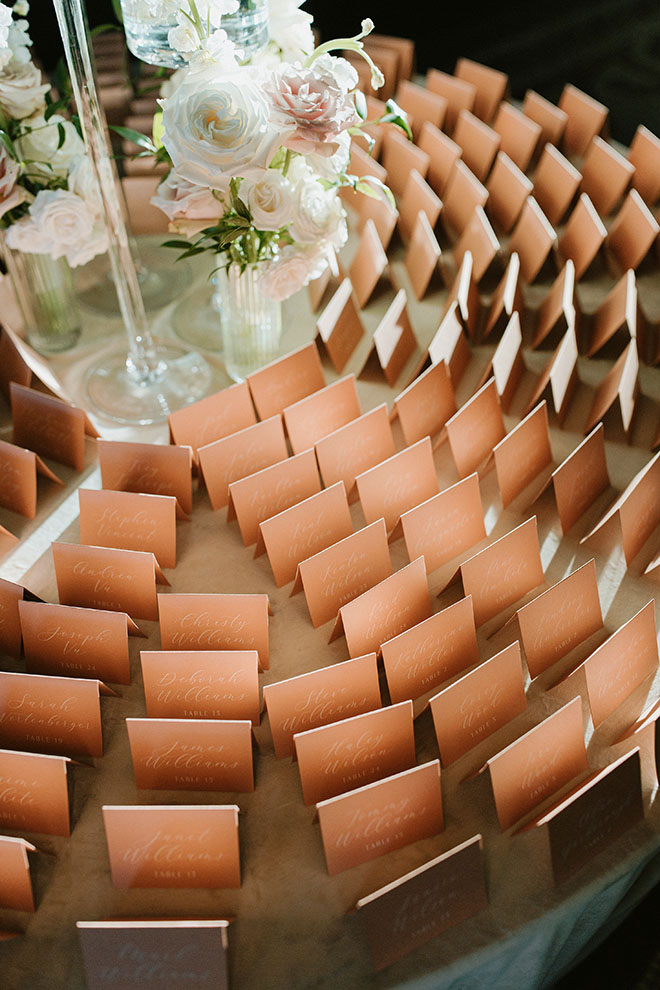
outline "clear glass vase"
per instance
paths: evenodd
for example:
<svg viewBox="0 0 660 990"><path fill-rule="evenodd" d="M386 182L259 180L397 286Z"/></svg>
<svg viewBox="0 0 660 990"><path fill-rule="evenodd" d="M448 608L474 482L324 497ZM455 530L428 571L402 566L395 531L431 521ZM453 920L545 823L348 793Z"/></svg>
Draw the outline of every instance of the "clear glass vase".
<svg viewBox="0 0 660 990"><path fill-rule="evenodd" d="M53 259L48 253L30 253L10 250L2 240L2 254L22 316L26 340L38 352L48 354L68 350L76 344L81 334L81 318L71 270L65 258Z"/></svg>
<svg viewBox="0 0 660 990"><path fill-rule="evenodd" d="M249 374L278 357L282 326L282 304L263 295L261 288L261 274L258 265L246 268L242 274L238 265L232 264L228 269L222 268L216 274L215 282L217 287L225 367L229 376L236 382L243 381Z"/></svg>

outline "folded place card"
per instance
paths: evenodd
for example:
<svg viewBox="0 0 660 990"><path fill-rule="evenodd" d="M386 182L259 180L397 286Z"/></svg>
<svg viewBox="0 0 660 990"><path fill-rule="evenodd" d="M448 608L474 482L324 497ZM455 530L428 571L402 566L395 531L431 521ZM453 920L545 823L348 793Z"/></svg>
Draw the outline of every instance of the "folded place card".
<svg viewBox="0 0 660 990"><path fill-rule="evenodd" d="M472 214L477 206L485 207L489 195L486 188L473 174L467 165L461 160L456 160L446 185L443 197L442 224L449 227L449 232L454 235L460 236L471 218Z"/></svg>
<svg viewBox="0 0 660 990"><path fill-rule="evenodd" d="M531 411L548 390L552 399L554 409L561 427L565 418L579 380L578 373L578 351L575 327L570 325L560 343L554 351L539 378L532 394L523 412L523 416Z"/></svg>
<svg viewBox="0 0 660 990"><path fill-rule="evenodd" d="M13 337L4 327L0 327L0 391L9 403L10 397L10 385L12 381L28 387L31 385L33 375L32 370L22 354Z"/></svg>
<svg viewBox="0 0 660 990"><path fill-rule="evenodd" d="M129 615L120 612L28 601L20 601L19 606L20 623L24 646L26 670L31 673L89 678L124 684L131 683L128 634L142 635Z"/></svg>
<svg viewBox="0 0 660 990"><path fill-rule="evenodd" d="M425 567L423 558L419 558L373 587L340 609L333 638L344 630L350 657L362 656L370 652L378 652L382 643L417 624L430 616L432 611Z"/></svg>
<svg viewBox="0 0 660 990"><path fill-rule="evenodd" d="M582 176L576 167L551 143L546 143L535 171L533 195L550 224L555 226L561 223L576 197Z"/></svg>
<svg viewBox="0 0 660 990"><path fill-rule="evenodd" d="M561 256L564 260L569 258L574 262L576 276L578 280L586 273L606 239L607 231L594 206L586 193L582 193L579 198L565 225L563 232L558 242L558 249Z"/></svg>
<svg viewBox="0 0 660 990"><path fill-rule="evenodd" d="M460 565L460 574L465 595L472 595L476 625L480 626L517 601L527 593L543 583L544 577L539 548L536 516L532 517Z"/></svg>
<svg viewBox="0 0 660 990"><path fill-rule="evenodd" d="M482 341L492 334L500 336L509 324L514 312L522 313L524 309L520 279L520 260L514 252L510 257L506 270L493 294L482 334Z"/></svg>
<svg viewBox="0 0 660 990"><path fill-rule="evenodd" d="M552 461L546 401L543 401L530 413L495 446L493 451L497 480L504 509L536 480L538 488L540 478L541 488L545 483Z"/></svg>
<svg viewBox="0 0 660 990"><path fill-rule="evenodd" d="M356 790L319 803L317 808L328 873L333 875L416 841L436 835L444 829L439 761L436 760L362 787Z"/></svg>
<svg viewBox="0 0 660 990"><path fill-rule="evenodd" d="M516 252L520 259L522 277L527 284L535 281L552 250L557 245L557 234L534 197L530 195L525 201L518 220L512 232L508 247L510 253Z"/></svg>
<svg viewBox="0 0 660 990"><path fill-rule="evenodd" d="M523 113L539 125L541 129L541 142L556 145L560 143L566 126L567 116L565 112L533 90L527 90L523 101L522 108Z"/></svg>
<svg viewBox="0 0 660 990"><path fill-rule="evenodd" d="M648 253L660 233L660 225L637 191L633 188L628 195L610 227L606 243L607 248L622 271L638 268Z"/></svg>
<svg viewBox="0 0 660 990"><path fill-rule="evenodd" d="M397 130L393 129L388 129L384 137L381 161L388 174L388 185L397 198L402 196L411 169L416 169L422 178L425 178L429 168L430 159L426 153L410 141Z"/></svg>
<svg viewBox="0 0 660 990"><path fill-rule="evenodd" d="M590 198L599 216L608 217L622 199L630 184L635 171L634 166L607 142L596 135L589 146L582 167L582 177L581 188Z"/></svg>
<svg viewBox="0 0 660 990"><path fill-rule="evenodd" d="M249 546L257 542L259 534L259 523L321 491L321 482L315 453L312 448L230 484L227 520L237 519L244 545Z"/></svg>
<svg viewBox="0 0 660 990"><path fill-rule="evenodd" d="M252 746L252 724L249 720L239 721L141 718L127 718L126 722L137 789L150 789L249 792L254 790Z"/></svg>
<svg viewBox="0 0 660 990"><path fill-rule="evenodd" d="M433 365L445 361L453 387L457 388L470 361L471 355L470 347L464 332L464 324L460 314L459 302L455 299L443 317L430 343L422 365L428 358Z"/></svg>
<svg viewBox="0 0 660 990"><path fill-rule="evenodd" d="M22 838L5 836L0 836L0 873L3 881L0 890L0 908L34 913L35 907L27 852L37 852L36 847Z"/></svg>
<svg viewBox="0 0 660 990"><path fill-rule="evenodd" d="M500 146L500 136L477 116L469 111L463 109L459 114L452 136L456 144L461 148L463 161L479 181L484 181L487 177Z"/></svg>
<svg viewBox="0 0 660 990"><path fill-rule="evenodd" d="M430 68L426 75L426 86L429 90L442 96L447 102L447 109L444 127L449 134L453 132L460 111L464 109L473 110L477 93L477 89L471 82L434 68Z"/></svg>
<svg viewBox="0 0 660 990"><path fill-rule="evenodd" d="M644 680L656 671L658 664L658 653L655 614L655 602L652 600L608 638L584 663L584 668L590 705L594 727L598 727Z"/></svg>
<svg viewBox="0 0 660 990"><path fill-rule="evenodd" d="M382 404L321 440L314 446L324 486L328 487L340 480L344 482L347 492L351 495L354 489L356 476L394 455L395 448L390 421L386 404Z"/></svg>
<svg viewBox="0 0 660 990"><path fill-rule="evenodd" d="M441 360L430 367L395 398L392 411L392 418L398 417L406 445L410 446L426 437L433 438L442 430L446 422L456 412L456 403L453 384L445 362Z"/></svg>
<svg viewBox="0 0 660 990"><path fill-rule="evenodd" d="M416 699L433 691L440 684L478 662L479 658L472 602L469 597L461 600L382 644L382 655L390 696L393 703L409 699Z"/></svg>
<svg viewBox="0 0 660 990"><path fill-rule="evenodd" d="M100 690L112 693L97 680L6 672L0 672L0 746L56 755L79 755L98 757L103 755L100 702Z"/></svg>
<svg viewBox="0 0 660 990"><path fill-rule="evenodd" d="M359 177L369 176L373 177L386 184L387 180L387 172L377 160L373 148L371 154L358 143L359 137L353 137L351 141L350 150L350 160L351 174L356 175ZM352 188L348 187L353 195Z"/></svg>
<svg viewBox="0 0 660 990"><path fill-rule="evenodd" d="M389 532L393 530L404 512L438 493L438 484L430 438L426 437L358 476L356 484L365 519L369 524L382 517Z"/></svg>
<svg viewBox="0 0 660 990"><path fill-rule="evenodd" d="M443 767L448 766L525 710L527 705L520 649L520 644L516 641L484 663L435 695L430 701L430 705L436 737Z"/></svg>
<svg viewBox="0 0 660 990"><path fill-rule="evenodd" d="M299 563L292 595L303 589L312 623L315 628L336 617L340 608L392 574L392 568L384 519L381 518Z"/></svg>
<svg viewBox="0 0 660 990"><path fill-rule="evenodd" d="M227 931L230 921L221 919L183 919L161 920L146 918L138 920L81 921L76 922L83 960L87 990L124 990L128 987L138 986L145 990L159 990L166 986L170 990L185 990L192 985L212 987L216 990L228 990Z"/></svg>
<svg viewBox="0 0 660 990"><path fill-rule="evenodd" d="M392 388L409 359L414 352L417 344L407 308L407 298L405 289L400 289L374 332L371 353L375 352L376 358L388 383Z"/></svg>
<svg viewBox="0 0 660 990"><path fill-rule="evenodd" d="M37 496L37 476L39 475L56 484L64 484L44 463L39 456L32 451L20 447L0 439L0 474L2 478L2 485L0 489L0 506L32 519L36 516Z"/></svg>
<svg viewBox="0 0 660 990"><path fill-rule="evenodd" d="M453 283L445 301L441 321L450 311L454 302L458 303L457 314L469 339L474 340L477 334L478 321L481 305L480 298L474 271L472 253L468 250L464 253ZM431 344L428 351L431 352Z"/></svg>
<svg viewBox="0 0 660 990"><path fill-rule="evenodd" d="M374 970L379 971L398 961L447 930L485 909L488 904L482 835L475 836L361 899L356 903L365 939L369 946Z"/></svg>
<svg viewBox="0 0 660 990"><path fill-rule="evenodd" d="M80 543L101 547L131 550L139 550L153 553L161 567L172 568L176 566L176 518L187 518L173 496L147 494L106 490L82 489L78 490L80 510Z"/></svg>
<svg viewBox="0 0 660 990"><path fill-rule="evenodd" d="M454 72L457 78L471 83L476 89L474 112L481 120L488 122L493 118L500 104L506 98L508 87L508 76L499 70L486 66L468 58L462 57L457 60Z"/></svg>
<svg viewBox="0 0 660 990"><path fill-rule="evenodd" d="M286 459L288 452L282 417L279 413L250 427L200 448L198 453L202 474L214 511L228 504L229 485L233 482Z"/></svg>
<svg viewBox="0 0 660 990"><path fill-rule="evenodd" d="M577 303L575 285L575 270L573 262L568 259L539 308L536 317L535 332L531 347L536 348L552 334L553 337L565 334L568 329L576 326L577 312Z"/></svg>
<svg viewBox="0 0 660 990"><path fill-rule="evenodd" d="M603 627L595 561L592 559L519 610L516 614L530 677L534 679Z"/></svg>
<svg viewBox="0 0 660 990"><path fill-rule="evenodd" d="M376 653L367 655L264 686L264 704L268 716L276 757L281 758L295 755L294 734L342 720L380 708L382 703L379 683Z"/></svg>
<svg viewBox="0 0 660 990"><path fill-rule="evenodd" d="M249 720L255 725L259 724L260 712L258 675L259 671L257 650L194 650L190 651L165 650L161 651L140 651L147 714L149 718L176 719Z"/></svg>
<svg viewBox="0 0 660 990"><path fill-rule="evenodd" d="M42 455L80 471L84 465L85 436L97 438L98 434L83 410L64 402L58 398L19 384L10 382L10 395L13 429L13 442L20 447L26 447Z"/></svg>
<svg viewBox="0 0 660 990"><path fill-rule="evenodd" d="M431 230L435 230L442 208L442 202L431 187L415 168L411 168L398 204L399 214L399 230L405 243L409 242L419 214L425 214Z"/></svg>
<svg viewBox="0 0 660 990"><path fill-rule="evenodd" d="M415 296L418 300L422 299L431 285L434 276L438 272L442 254L441 249L429 220L423 211L419 211L413 225L409 243L406 252L404 260L407 273Z"/></svg>
<svg viewBox="0 0 660 990"><path fill-rule="evenodd" d="M316 322L317 334L322 341L337 373L341 373L360 341L365 331L357 309L353 288L350 278L344 278Z"/></svg>
<svg viewBox="0 0 660 990"><path fill-rule="evenodd" d="M0 578L0 653L19 659L21 654L22 635L20 613L20 603L24 601L37 602L41 601L24 587L9 581Z"/></svg>
<svg viewBox="0 0 660 990"><path fill-rule="evenodd" d="M260 419L264 420L280 413L288 406L321 388L326 384L319 354L316 346L313 342L292 352L251 374L247 378L251 396Z"/></svg>
<svg viewBox="0 0 660 990"><path fill-rule="evenodd" d="M601 422L579 445L552 474L552 481L557 509L563 533L567 533L583 514L608 487L610 483L605 454L604 429Z"/></svg>
<svg viewBox="0 0 660 990"><path fill-rule="evenodd" d="M349 202L358 214L358 230L361 231L369 220L373 221L381 243L384 249L387 250L398 222L398 211L386 200L380 197L376 198L359 193L355 193Z"/></svg>
<svg viewBox="0 0 660 990"><path fill-rule="evenodd" d="M419 147L429 155L430 160L427 178L428 183L438 196L442 197L454 164L461 156L461 148L443 132L427 119L423 119L421 129L417 143Z"/></svg>
<svg viewBox="0 0 660 990"><path fill-rule="evenodd" d="M497 110L492 129L500 136L500 147L502 152L506 153L519 169L525 172L529 165L541 139L542 131L540 125L535 122L511 104L507 102L502 102Z"/></svg>
<svg viewBox="0 0 660 990"><path fill-rule="evenodd" d="M408 78L400 81L396 91L396 101L398 105L414 118L415 124L413 130L415 142L419 145L419 137L423 122L429 122L437 128L442 128L447 110L447 99L421 85L411 82Z"/></svg>
<svg viewBox="0 0 660 990"><path fill-rule="evenodd" d="M486 539L486 535L478 475L474 473L401 515L401 525L407 552L410 560L424 555L427 573L430 573L482 540Z"/></svg>
<svg viewBox="0 0 660 990"><path fill-rule="evenodd" d="M489 760L483 769L489 771L499 823L503 831L509 828L543 802L589 769L584 739L581 698L577 697L516 740Z"/></svg>
<svg viewBox="0 0 660 990"><path fill-rule="evenodd" d="M309 300L312 312L316 313L326 298L329 292L334 292L337 288L339 279L343 277L343 269L336 256L334 249L330 248L330 252L328 256L328 264L320 276L310 280L307 287ZM347 195L350 187L344 187L340 194ZM351 189L349 194L354 197L359 195ZM371 160L371 156L365 154L365 158Z"/></svg>
<svg viewBox="0 0 660 990"><path fill-rule="evenodd" d="M594 136L603 132L609 113L608 109L601 103L571 84L565 84L559 102L559 108L564 111L567 116L566 126L563 137L563 146L566 151L579 157L584 155Z"/></svg>
<svg viewBox="0 0 660 990"><path fill-rule="evenodd" d="M99 440L97 445L101 472L102 488L107 489L175 496L184 512L188 514L192 513L192 448L185 446L164 445L116 441Z"/></svg>
<svg viewBox="0 0 660 990"><path fill-rule="evenodd" d="M14 549L16 545L19 541L18 538L3 526L0 526L0 558L4 556Z"/></svg>
<svg viewBox="0 0 660 990"><path fill-rule="evenodd" d="M622 329L626 338L636 338L637 330L638 294L634 270L629 269L619 280L593 314L589 331L589 340L585 355L591 357Z"/></svg>
<svg viewBox="0 0 660 990"><path fill-rule="evenodd" d="M57 542L51 545L60 604L123 612L137 618L156 620L158 615L156 584L168 584L162 573L153 553L148 552L77 545Z"/></svg>
<svg viewBox="0 0 660 990"><path fill-rule="evenodd" d="M288 407L282 412L286 430L294 455L313 447L318 441L362 415L354 375L348 375Z"/></svg>
<svg viewBox="0 0 660 990"><path fill-rule="evenodd" d="M257 420L247 381L243 381L169 414L168 421L171 439L174 444L190 446L194 450L255 424Z"/></svg>
<svg viewBox="0 0 660 990"><path fill-rule="evenodd" d="M238 809L237 805L189 806L106 806L102 807L113 885L119 889L142 888L240 888L240 873L238 827Z"/></svg>
<svg viewBox="0 0 660 990"><path fill-rule="evenodd" d="M476 206L471 217L454 249L455 264L460 265L465 253L469 251L473 260L473 273L477 283L482 281L501 252L500 244L482 207Z"/></svg>
<svg viewBox="0 0 660 990"><path fill-rule="evenodd" d="M632 339L615 363L598 385L584 431L586 436L598 422L602 421L610 410L616 411L619 422L627 439L629 440L636 405L640 390L639 377L640 364L636 339Z"/></svg>
<svg viewBox="0 0 660 990"><path fill-rule="evenodd" d="M386 272L388 265L388 259L380 239L375 223L369 218L365 223L360 234L358 245L347 273L354 290L359 308L363 309L369 301L379 282Z"/></svg>
<svg viewBox="0 0 660 990"><path fill-rule="evenodd" d="M162 650L210 651L258 651L260 668L269 669L269 634L268 623L270 607L267 594L171 594L159 596L158 607Z"/></svg>
<svg viewBox="0 0 660 990"><path fill-rule="evenodd" d="M489 195L488 204L488 213L504 233L509 233L518 219L526 201L533 191L532 183L508 156L501 150L497 155L486 186Z"/></svg>
<svg viewBox="0 0 660 990"><path fill-rule="evenodd" d="M294 741L305 805L315 804L408 769L415 765L415 747L412 702L406 701L295 734Z"/></svg>
<svg viewBox="0 0 660 990"><path fill-rule="evenodd" d="M504 437L505 431L501 406L494 378L492 378L469 399L447 423L448 439L459 477L464 478L475 471L491 453L496 444Z"/></svg>
<svg viewBox="0 0 660 990"><path fill-rule="evenodd" d="M484 370L481 381L486 382L490 377L494 378L502 409L506 414L509 410L525 370L525 366L523 357L522 336L519 313L517 311L512 314L491 359Z"/></svg>
<svg viewBox="0 0 660 990"><path fill-rule="evenodd" d="M24 831L66 836L70 835L69 806L67 776L67 766L71 761L66 757L20 752L12 750L0 750L0 827L14 831Z"/></svg>
<svg viewBox="0 0 660 990"><path fill-rule="evenodd" d="M660 196L660 139L641 123L637 128L629 147L628 160L634 167L632 182L633 187L639 192L644 202L651 206L655 204Z"/></svg>

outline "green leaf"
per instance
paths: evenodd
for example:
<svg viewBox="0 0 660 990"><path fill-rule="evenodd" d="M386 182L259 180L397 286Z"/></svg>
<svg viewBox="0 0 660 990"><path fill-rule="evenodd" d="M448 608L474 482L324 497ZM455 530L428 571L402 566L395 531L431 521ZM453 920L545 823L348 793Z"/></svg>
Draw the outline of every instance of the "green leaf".
<svg viewBox="0 0 660 990"><path fill-rule="evenodd" d="M363 92L358 89L355 93L355 102L356 110L360 118L365 121L367 117L367 107L366 98Z"/></svg>
<svg viewBox="0 0 660 990"><path fill-rule="evenodd" d="M188 241L182 240L168 240L170 241L161 242L161 246L169 248L187 250L191 247Z"/></svg>
<svg viewBox="0 0 660 990"><path fill-rule="evenodd" d="M130 141L153 154L156 154L157 150L151 138L148 137L133 129L117 125L110 125L110 129L126 140Z"/></svg>
<svg viewBox="0 0 660 990"><path fill-rule="evenodd" d="M62 122L57 123L58 139L57 150L62 148L66 140L66 131Z"/></svg>
<svg viewBox="0 0 660 990"><path fill-rule="evenodd" d="M391 207L396 208L396 203L393 195L390 189L378 179L372 176L364 176L359 179L355 185L355 190L371 198L382 199L386 201Z"/></svg>
<svg viewBox="0 0 660 990"><path fill-rule="evenodd" d="M13 142L5 130L0 130L0 142L15 161L20 161L20 160Z"/></svg>
<svg viewBox="0 0 660 990"><path fill-rule="evenodd" d="M233 201L233 207L239 218L246 220L248 224L251 223L251 214L248 207L240 197L236 196Z"/></svg>
<svg viewBox="0 0 660 990"><path fill-rule="evenodd" d="M113 11L118 20L120 24L123 24L123 13L120 0L112 0L112 5Z"/></svg>
<svg viewBox="0 0 660 990"><path fill-rule="evenodd" d="M394 99L389 99L386 103L387 114L381 119L385 122L390 122L401 128L412 142L413 138L413 134L408 121L406 112L398 105Z"/></svg>

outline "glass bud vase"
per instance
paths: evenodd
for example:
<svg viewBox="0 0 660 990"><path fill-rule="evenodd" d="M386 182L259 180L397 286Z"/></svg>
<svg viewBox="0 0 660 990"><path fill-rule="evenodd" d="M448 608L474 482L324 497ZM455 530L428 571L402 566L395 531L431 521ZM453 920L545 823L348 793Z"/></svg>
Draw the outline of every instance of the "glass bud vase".
<svg viewBox="0 0 660 990"><path fill-rule="evenodd" d="M241 273L239 266L233 263L228 269L223 268L217 272L216 277L225 366L228 374L235 382L242 382L249 374L278 357L282 325L282 304L263 295L260 284L261 276L258 265L248 267Z"/></svg>
<svg viewBox="0 0 660 990"><path fill-rule="evenodd" d="M47 253L32 253L10 250L3 244L2 256L12 283L14 293L22 315L26 340L36 350L45 355L71 349L81 336L81 318L71 270L65 257L54 259Z"/></svg>

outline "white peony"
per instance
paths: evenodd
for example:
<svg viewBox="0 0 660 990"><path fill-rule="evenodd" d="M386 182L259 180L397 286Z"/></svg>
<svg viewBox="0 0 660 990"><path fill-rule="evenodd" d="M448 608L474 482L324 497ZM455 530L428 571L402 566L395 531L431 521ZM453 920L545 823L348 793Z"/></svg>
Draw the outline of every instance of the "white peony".
<svg viewBox="0 0 660 990"><path fill-rule="evenodd" d="M43 237L44 243L49 245L47 249L54 259L64 255L71 249L79 249L91 237L94 225L94 218L85 201L73 193L66 190L41 190L29 208L29 213Z"/></svg>
<svg viewBox="0 0 660 990"><path fill-rule="evenodd" d="M33 218L26 216L19 221L9 226L4 233L7 246L11 249L27 253L49 253L51 245L45 242L42 234Z"/></svg>
<svg viewBox="0 0 660 990"><path fill-rule="evenodd" d="M294 190L293 219L289 231L294 240L303 243L312 244L321 241L329 241L334 244L337 239L341 240L345 223L345 213L341 202L334 190L325 190L320 183L313 179L299 183Z"/></svg>
<svg viewBox="0 0 660 990"><path fill-rule="evenodd" d="M28 33L29 26L27 20L18 20L13 22L9 29L8 36L8 43L12 53L12 63L17 64L25 64L29 62L31 58L29 48L33 45Z"/></svg>
<svg viewBox="0 0 660 990"><path fill-rule="evenodd" d="M105 253L108 249L108 237L106 225L101 221L96 221L93 225L91 233L85 240L71 246L65 251L65 256L69 264L73 267L84 265L99 254Z"/></svg>
<svg viewBox="0 0 660 990"><path fill-rule="evenodd" d="M22 120L42 111L45 107L45 94L50 88L49 84L42 82L41 74L31 61L26 64L13 64L5 69L0 75L0 107L7 115Z"/></svg>
<svg viewBox="0 0 660 990"><path fill-rule="evenodd" d="M66 177L75 160L85 154L85 146L73 123L55 113L47 123L42 115L35 116L30 122L31 132L17 140L17 148L23 160L31 162L29 166L30 171L39 173L50 179L54 176ZM59 148L60 132L58 125L63 126L65 138L63 144ZM38 163L49 163L50 167Z"/></svg>
<svg viewBox="0 0 660 990"><path fill-rule="evenodd" d="M293 187L290 181L277 170L268 170L261 178L253 182L247 181L242 184L240 192L241 198L246 201L252 215L253 223L257 229L265 231L277 231L291 220L293 204Z"/></svg>
<svg viewBox="0 0 660 990"><path fill-rule="evenodd" d="M260 286L264 295L277 301L282 301L301 289L311 280L318 277L325 269L327 265L327 258L319 248L313 247L302 250L292 245L284 247L273 261L269 262L260 281Z"/></svg>
<svg viewBox="0 0 660 990"><path fill-rule="evenodd" d="M188 65L177 69L169 76L164 79L160 86L159 95L162 100L170 98L187 75L189 71Z"/></svg>
<svg viewBox="0 0 660 990"><path fill-rule="evenodd" d="M8 40L10 27L13 21L11 8L2 3L0 7L0 66L7 64L12 55Z"/></svg>
<svg viewBox="0 0 660 990"><path fill-rule="evenodd" d="M164 180L159 184L156 194L151 198L150 202L161 210L172 221L178 218L199 219L211 221L218 219L224 212L224 206L213 194L211 190L207 187L195 185L172 169Z"/></svg>
<svg viewBox="0 0 660 990"><path fill-rule="evenodd" d="M295 61L312 52L314 48L314 37L311 25L313 20L312 15L299 9L304 0L269 0L269 38L281 51L283 61Z"/></svg>
<svg viewBox="0 0 660 990"><path fill-rule="evenodd" d="M88 156L80 156L74 160L68 175L68 189L83 200L94 217L101 216L103 208L98 186Z"/></svg>
<svg viewBox="0 0 660 990"><path fill-rule="evenodd" d="M335 142L337 149L330 157L312 154L306 156L311 169L320 177L333 182L341 175L346 173L350 162L351 136L346 130L337 135Z"/></svg>

